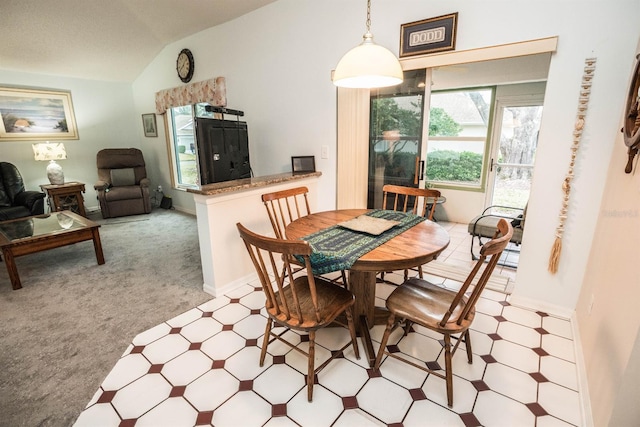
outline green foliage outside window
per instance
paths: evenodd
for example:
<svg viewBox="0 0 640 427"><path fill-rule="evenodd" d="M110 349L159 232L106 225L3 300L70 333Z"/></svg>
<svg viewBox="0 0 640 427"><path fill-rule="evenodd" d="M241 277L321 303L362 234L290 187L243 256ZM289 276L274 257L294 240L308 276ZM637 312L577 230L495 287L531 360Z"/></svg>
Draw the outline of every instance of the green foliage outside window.
<svg viewBox="0 0 640 427"><path fill-rule="evenodd" d="M430 110L429 132L429 136L457 136L464 129L442 108L435 107Z"/></svg>
<svg viewBox="0 0 640 427"><path fill-rule="evenodd" d="M476 183L480 182L481 178L483 155L467 151L438 150L428 153L426 173L428 181L442 181ZM401 135L420 135L420 118L418 112L400 108L394 98L382 98L372 103L374 122L373 129L374 135L381 136L384 130L398 129ZM444 109L435 107L430 110L429 131L429 136L458 136L463 129ZM408 180L412 178L411 169L415 160L414 156L405 156L396 151L392 161L388 165L389 169L387 172L390 176L403 177ZM385 158L390 154L386 153Z"/></svg>
<svg viewBox="0 0 640 427"><path fill-rule="evenodd" d="M431 181L475 182L480 182L482 166L482 155L467 151L460 152L451 150L438 150L427 154L427 179Z"/></svg>

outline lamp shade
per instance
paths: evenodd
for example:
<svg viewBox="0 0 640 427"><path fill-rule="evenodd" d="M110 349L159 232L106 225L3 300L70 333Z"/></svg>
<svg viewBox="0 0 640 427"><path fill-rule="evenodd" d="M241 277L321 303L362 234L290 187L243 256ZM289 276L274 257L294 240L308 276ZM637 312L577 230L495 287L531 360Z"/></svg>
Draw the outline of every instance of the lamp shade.
<svg viewBox="0 0 640 427"><path fill-rule="evenodd" d="M63 143L51 143L47 142L45 143L40 143L32 144L34 155L35 160L39 161L62 160L67 158L65 148Z"/></svg>
<svg viewBox="0 0 640 427"><path fill-rule="evenodd" d="M393 86L402 83L403 79L403 70L398 60L392 52L385 48L374 43L372 33L366 33L361 44L347 52L339 62L333 74L333 83L337 86L351 88L372 88Z"/></svg>
<svg viewBox="0 0 640 427"><path fill-rule="evenodd" d="M51 143L47 142L43 143L32 144L35 161L50 161L46 169L48 178L51 184L59 185L64 184L64 174L60 165L55 162L55 160L67 159L65 147L63 143Z"/></svg>

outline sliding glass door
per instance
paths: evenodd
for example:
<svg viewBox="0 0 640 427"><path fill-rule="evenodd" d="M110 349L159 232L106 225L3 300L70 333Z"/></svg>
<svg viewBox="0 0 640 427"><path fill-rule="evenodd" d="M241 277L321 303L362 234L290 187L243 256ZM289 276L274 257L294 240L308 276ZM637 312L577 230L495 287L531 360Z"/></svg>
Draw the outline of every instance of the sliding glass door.
<svg viewBox="0 0 640 427"><path fill-rule="evenodd" d="M368 208L382 208L382 189L385 184L389 184L416 187L423 178L424 164L421 159L422 135L424 109L425 69L405 72L405 80L401 85L391 88L372 90L370 98L369 158L368 175Z"/></svg>

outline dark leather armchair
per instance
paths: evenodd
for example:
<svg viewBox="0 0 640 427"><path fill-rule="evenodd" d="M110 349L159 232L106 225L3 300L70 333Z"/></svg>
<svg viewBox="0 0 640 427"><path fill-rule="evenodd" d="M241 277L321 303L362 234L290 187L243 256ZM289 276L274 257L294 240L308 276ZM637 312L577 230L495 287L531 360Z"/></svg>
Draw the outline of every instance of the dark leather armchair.
<svg viewBox="0 0 640 427"><path fill-rule="evenodd" d="M146 175L145 163L141 150L133 148L126 149L103 149L97 153L97 160L98 180L93 187L97 192L103 218L107 218L140 214L151 213L151 204L149 190L150 182Z"/></svg>
<svg viewBox="0 0 640 427"><path fill-rule="evenodd" d="M45 194L37 191L26 191L24 185L23 180L16 166L7 162L0 162L0 221L43 214L44 212L44 202Z"/></svg>

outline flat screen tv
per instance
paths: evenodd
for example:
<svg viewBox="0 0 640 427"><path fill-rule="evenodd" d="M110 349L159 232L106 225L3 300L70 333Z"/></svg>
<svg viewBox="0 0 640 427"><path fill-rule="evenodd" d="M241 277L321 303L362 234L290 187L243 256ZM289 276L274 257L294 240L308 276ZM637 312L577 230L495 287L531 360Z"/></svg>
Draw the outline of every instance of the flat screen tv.
<svg viewBox="0 0 640 427"><path fill-rule="evenodd" d="M251 177L251 169L249 159L248 134L246 122L235 120L228 120L197 117L196 122L196 133L200 181L201 185Z"/></svg>

